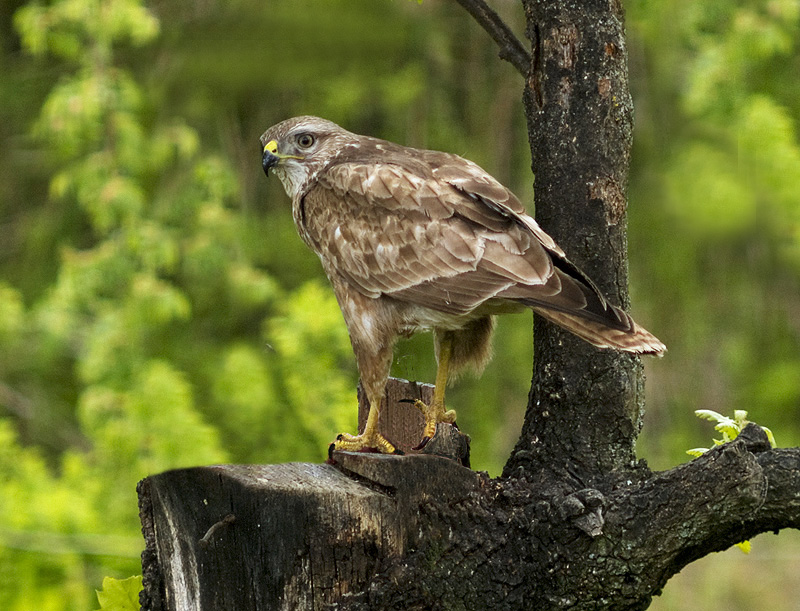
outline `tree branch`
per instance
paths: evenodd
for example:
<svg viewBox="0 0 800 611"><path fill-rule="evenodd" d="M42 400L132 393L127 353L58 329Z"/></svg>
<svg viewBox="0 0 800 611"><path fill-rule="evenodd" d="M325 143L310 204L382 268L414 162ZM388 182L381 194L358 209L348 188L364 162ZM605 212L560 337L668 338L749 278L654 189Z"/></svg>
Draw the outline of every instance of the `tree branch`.
<svg viewBox="0 0 800 611"><path fill-rule="evenodd" d="M800 448L791 448L771 451L758 459L762 467L768 484L766 497L763 504L755 515L745 522L746 531L754 533L770 531L782 528L791 527L800 529Z"/></svg>
<svg viewBox="0 0 800 611"><path fill-rule="evenodd" d="M639 550L634 557L646 550L647 563L631 562L631 556L623 560L629 567L640 566L642 571L635 577L643 582L663 585L672 576L688 564L712 552L719 551L761 533L800 526L800 448L770 450L766 436L759 427L750 423L737 440L713 449L695 460L647 479L636 489L614 491L606 500L607 509L604 535L617 542L618 549Z"/></svg>
<svg viewBox="0 0 800 611"><path fill-rule="evenodd" d="M531 57L523 44L514 34L505 22L482 0L456 0L478 23L492 38L500 46L499 57L511 63L523 77L527 77L531 63Z"/></svg>

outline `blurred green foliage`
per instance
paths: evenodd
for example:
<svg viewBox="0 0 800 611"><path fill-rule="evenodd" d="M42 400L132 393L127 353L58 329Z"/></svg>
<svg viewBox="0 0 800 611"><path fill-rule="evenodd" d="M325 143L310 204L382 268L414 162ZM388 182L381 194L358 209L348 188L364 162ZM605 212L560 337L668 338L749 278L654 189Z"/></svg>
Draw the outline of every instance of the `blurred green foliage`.
<svg viewBox="0 0 800 611"><path fill-rule="evenodd" d="M103 591L97 591L97 597L101 608L97 611L139 611L140 607L139 602L139 592L142 587L142 576L135 576L125 579L117 579L106 577L103 581Z"/></svg>
<svg viewBox="0 0 800 611"><path fill-rule="evenodd" d="M355 367L340 313L316 260L296 236L282 188L260 172L257 137L266 127L291 115L313 112L356 131L461 154L481 164L530 203L533 198L519 75L497 58L493 44L456 4L442 0L314 0L181 3L133 0L12 0L0 7L0 402L0 609L94 609L96 589L105 575L125 576L140 572L135 482L150 473L199 463L321 460L335 433L355 430ZM630 190L630 248L634 313L671 348L664 360L648 361L648 412L639 451L657 467L668 467L707 436L693 416L694 409L745 410L773 429L784 446L800 444L800 149L796 125L800 115L799 5L792 0L627 1L631 82L638 115ZM473 464L497 475L520 429L532 367L530 315L503 318L498 329L495 359L481 380L461 379L447 396L473 441ZM394 375L430 381L434 372L431 338L424 336L401 342L395 355ZM514 1L495 3L515 30L523 32L523 15Z"/></svg>
<svg viewBox="0 0 800 611"><path fill-rule="evenodd" d="M687 423L688 414L695 409L711 409L724 413L744 409L756 420L778 431L782 445L800 444L800 330L798 312L800 289L800 149L796 125L800 115L800 48L800 5L792 0L748 1L727 5L673 1L659 4L642 0L628 4L632 50L633 88L638 111L631 190L630 241L634 302L647 313L642 317L671 348L665 363L650 363L649 410L641 443L654 454L652 463L665 468L675 459L674 448L696 445L696 428Z"/></svg>

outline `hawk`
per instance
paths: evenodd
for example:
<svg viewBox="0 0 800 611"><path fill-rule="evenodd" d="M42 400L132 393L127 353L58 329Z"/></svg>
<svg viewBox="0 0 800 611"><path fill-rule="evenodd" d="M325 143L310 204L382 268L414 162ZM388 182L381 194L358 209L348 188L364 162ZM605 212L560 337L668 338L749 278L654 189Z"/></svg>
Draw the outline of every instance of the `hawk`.
<svg viewBox="0 0 800 611"><path fill-rule="evenodd" d="M454 154L406 147L387 141L352 133L325 119L304 115L275 124L261 136L263 170L277 174L292 202L293 220L303 241L318 255L343 313L363 386L371 408L362 435L341 434L334 443L334 449L397 451L378 431L378 414L397 338L432 329L438 366L432 404L417 403L426 421L421 447L434 435L439 422L455 422L455 412L445 410L444 396L448 377L470 368L480 373L490 358L490 345L495 315L530 309L597 347L647 354L663 354L666 346L619 308L609 303L592 282L526 212L516 196L476 164Z"/></svg>

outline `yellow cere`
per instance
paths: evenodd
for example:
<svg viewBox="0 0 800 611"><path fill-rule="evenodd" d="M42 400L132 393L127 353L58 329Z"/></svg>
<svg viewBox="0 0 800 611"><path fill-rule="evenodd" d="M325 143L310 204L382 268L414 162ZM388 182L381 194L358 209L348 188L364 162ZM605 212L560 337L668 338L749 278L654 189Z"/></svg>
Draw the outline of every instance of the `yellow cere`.
<svg viewBox="0 0 800 611"><path fill-rule="evenodd" d="M273 154L276 154L278 150L278 145L276 140L270 140L264 147L264 152L269 152Z"/></svg>

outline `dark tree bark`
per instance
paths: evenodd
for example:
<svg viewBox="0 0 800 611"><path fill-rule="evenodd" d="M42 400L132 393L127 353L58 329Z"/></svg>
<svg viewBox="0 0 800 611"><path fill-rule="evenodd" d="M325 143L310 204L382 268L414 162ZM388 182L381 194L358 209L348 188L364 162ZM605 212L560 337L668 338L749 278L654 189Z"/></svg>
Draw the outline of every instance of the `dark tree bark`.
<svg viewBox="0 0 800 611"><path fill-rule="evenodd" d="M522 433L501 477L493 480L440 456L389 456L336 453L328 465L228 466L175 471L148 478L139 487L145 541L143 609L282 609L391 610L645 609L671 576L694 560L766 531L800 527L800 449L772 450L761 428L750 424L737 439L669 472L654 473L635 458L634 445L641 427L643 375L638 358L595 349L538 318L534 323L535 359L532 388ZM481 0L459 0L500 44L502 56L526 74L524 94L535 178L537 219L577 264L589 273L612 300L627 308L626 188L632 127L622 9L616 0L586 0L580 3L524 0L530 55Z"/></svg>
<svg viewBox="0 0 800 611"><path fill-rule="evenodd" d="M545 0L526 0L527 33L532 45L532 66L524 94L535 181L536 218L580 267L584 268L611 300L627 308L626 191L634 111L628 88L623 18L620 4L603 0L581 2L579 6ZM538 467L554 472L560 479L570 472L579 482L633 464L634 444L641 426L643 384L641 363L637 357L595 348L539 318L534 323L535 362L532 389L522 435L506 467L505 475Z"/></svg>
<svg viewBox="0 0 800 611"><path fill-rule="evenodd" d="M669 578L689 562L762 532L800 526L800 449L771 450L762 430L750 424L737 440L673 470L655 475L642 466L607 478L598 489L582 489L565 495L563 485L543 486L541 478L514 477L492 480L442 456L422 455L400 457L341 453L335 466L304 464L206 467L169 472L147 478L139 486L142 521L147 547L143 555L145 583L141 607L146 610L312 609L391 610L645 609Z"/></svg>

